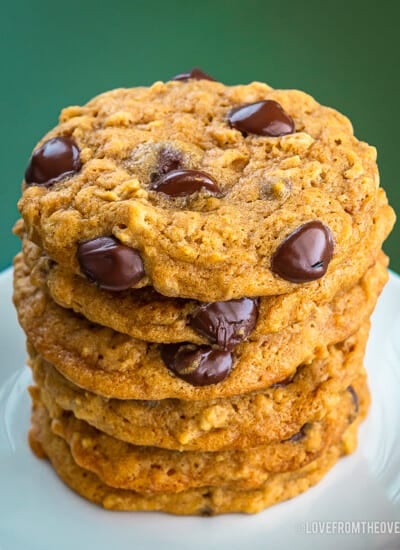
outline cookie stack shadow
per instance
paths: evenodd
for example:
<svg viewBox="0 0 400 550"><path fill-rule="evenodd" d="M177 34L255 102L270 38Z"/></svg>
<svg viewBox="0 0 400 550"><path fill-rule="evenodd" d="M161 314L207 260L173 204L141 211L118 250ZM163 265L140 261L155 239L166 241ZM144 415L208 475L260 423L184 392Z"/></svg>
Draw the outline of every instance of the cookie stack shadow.
<svg viewBox="0 0 400 550"><path fill-rule="evenodd" d="M303 284L291 294L202 304L193 300L164 297L148 287L115 292L101 289L81 275L73 274L51 261L39 247L26 239L22 222L16 228L23 241L23 252L15 258L15 302L21 324L26 333L35 386L30 389L33 405L30 443L37 455L48 457L64 482L87 499L114 510L158 510L178 514L210 515L229 512L253 513L298 494L317 483L342 455L355 450L358 426L368 410L369 396L363 360L369 329L369 318L387 278L387 259L379 249L390 222L381 215L375 229L375 247L358 259L309 287Z"/></svg>

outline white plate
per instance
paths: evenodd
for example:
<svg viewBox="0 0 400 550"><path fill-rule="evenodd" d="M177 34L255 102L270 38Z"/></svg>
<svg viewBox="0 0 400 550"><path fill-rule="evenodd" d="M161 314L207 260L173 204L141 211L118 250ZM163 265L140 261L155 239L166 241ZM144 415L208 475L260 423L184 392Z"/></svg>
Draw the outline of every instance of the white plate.
<svg viewBox="0 0 400 550"><path fill-rule="evenodd" d="M343 459L317 486L292 500L275 506L255 516L229 515L211 518L176 517L155 513L127 513L107 512L81 499L63 485L47 462L36 459L29 450L26 439L29 422L29 400L25 390L30 381L29 371L24 366L25 358L24 337L18 326L11 302L11 269L0 274L0 524L0 550L75 550L150 549L249 550L268 549L294 550L311 549L359 550L375 549L400 550L400 347L400 277L393 274L380 300L373 319L373 329L366 356L373 401L369 416L361 428L359 447L356 453ZM345 534L358 529L366 534Z"/></svg>

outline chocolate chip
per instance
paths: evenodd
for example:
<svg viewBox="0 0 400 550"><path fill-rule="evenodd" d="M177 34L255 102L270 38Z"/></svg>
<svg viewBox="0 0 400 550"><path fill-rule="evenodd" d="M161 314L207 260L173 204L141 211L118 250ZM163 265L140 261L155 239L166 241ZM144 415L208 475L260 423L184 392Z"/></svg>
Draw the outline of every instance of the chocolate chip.
<svg viewBox="0 0 400 550"><path fill-rule="evenodd" d="M161 192L173 197L180 197L189 195L202 190L206 190L210 194L215 195L219 193L219 189L217 184L209 174L196 170L178 169L180 170L174 170L163 175L156 181L152 184L150 188L155 191Z"/></svg>
<svg viewBox="0 0 400 550"><path fill-rule="evenodd" d="M277 137L293 133L295 130L294 120L287 114L279 103L273 100L265 100L237 107L231 110L228 115L228 120L231 126L246 134L250 133L267 136Z"/></svg>
<svg viewBox="0 0 400 550"><path fill-rule="evenodd" d="M158 174L162 175L177 169L181 168L183 158L181 152L174 149L168 148L163 148L159 151L158 160Z"/></svg>
<svg viewBox="0 0 400 550"><path fill-rule="evenodd" d="M212 507L208 505L205 505L199 509L199 515L200 515L204 517L210 517L214 515L214 511Z"/></svg>
<svg viewBox="0 0 400 550"><path fill-rule="evenodd" d="M201 80L206 80L215 81L215 79L198 68L196 67L189 72L182 73L175 76L170 80L181 81L186 81L190 79Z"/></svg>
<svg viewBox="0 0 400 550"><path fill-rule="evenodd" d="M94 282L101 288L113 291L119 291L127 289L141 280L145 274L143 263L138 251L121 243L114 237L100 237L79 244L77 257L82 271L90 280Z"/></svg>
<svg viewBox="0 0 400 550"><path fill-rule="evenodd" d="M232 366L232 355L227 351L220 351L214 350L209 346L197 346L190 344L164 344L160 346L160 353L163 360L167 367L177 376L194 386L204 386L218 383L227 377L231 370Z"/></svg>
<svg viewBox="0 0 400 550"><path fill-rule="evenodd" d="M310 428L311 424L308 423L304 424L300 430L289 438L283 441L286 442L297 442L302 440L306 437L308 429Z"/></svg>
<svg viewBox="0 0 400 550"><path fill-rule="evenodd" d="M224 350L230 350L249 335L254 328L258 317L258 299L243 298L241 299L233 300L222 302L206 303L199 306L191 315L189 321L189 325L194 329Z"/></svg>
<svg viewBox="0 0 400 550"><path fill-rule="evenodd" d="M151 180L153 182L165 174L178 169L181 168L183 160L181 152L174 149L170 148L163 147L158 154L156 170L151 176Z"/></svg>
<svg viewBox="0 0 400 550"><path fill-rule="evenodd" d="M347 387L347 391L351 394L354 405L355 412L358 413L359 411L359 399L357 394L353 387L351 385Z"/></svg>
<svg viewBox="0 0 400 550"><path fill-rule="evenodd" d="M321 278L326 272L333 253L333 239L332 234L329 228L318 221L314 221L305 224L294 230L281 244L272 256L271 265L271 270L284 279L296 283L301 283L315 280Z"/></svg>
<svg viewBox="0 0 400 550"><path fill-rule="evenodd" d="M68 137L56 137L47 141L33 153L25 173L25 180L28 185L51 185L62 179L79 171L81 167L80 154L80 150L74 141Z"/></svg>

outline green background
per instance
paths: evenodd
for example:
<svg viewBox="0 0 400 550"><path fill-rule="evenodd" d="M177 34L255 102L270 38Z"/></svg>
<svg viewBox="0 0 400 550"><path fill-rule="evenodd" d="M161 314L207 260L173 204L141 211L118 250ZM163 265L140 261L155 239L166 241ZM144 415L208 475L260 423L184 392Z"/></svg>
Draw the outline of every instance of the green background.
<svg viewBox="0 0 400 550"><path fill-rule="evenodd" d="M400 186L398 182L400 81L399 64L399 28L400 2L388 0L375 1L339 0L334 2L279 0L186 1L70 0L63 2L52 0L14 0L2 3L0 43L1 67L1 148L0 219L0 269L6 267L19 247L18 239L11 235L11 228L18 215L16 207L23 172L33 146L48 129L56 124L60 108L70 104L81 104L102 91L115 87L148 84L156 80L167 80L170 76L196 65L225 83L237 83L255 80L265 81L275 87L304 89L323 103L336 107L352 119L357 136L377 146L382 183L388 192L392 205L400 213ZM395 229L386 245L393 269L400 271L399 232Z"/></svg>

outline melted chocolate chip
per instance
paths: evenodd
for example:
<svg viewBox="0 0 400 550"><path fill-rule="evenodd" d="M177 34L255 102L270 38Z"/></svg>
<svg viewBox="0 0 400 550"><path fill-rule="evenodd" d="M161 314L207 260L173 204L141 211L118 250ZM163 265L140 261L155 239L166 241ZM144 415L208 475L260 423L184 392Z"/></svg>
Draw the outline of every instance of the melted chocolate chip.
<svg viewBox="0 0 400 550"><path fill-rule="evenodd" d="M231 370L232 366L232 355L227 351L220 351L214 350L209 346L197 346L190 344L164 344L160 346L160 353L162 358L168 369L176 375L194 386L204 386L218 383L227 377Z"/></svg>
<svg viewBox="0 0 400 550"><path fill-rule="evenodd" d="M305 224L299 227L290 234L281 244L272 256L271 265L271 270L284 279L296 283L301 283L315 280L320 278L326 273L328 266L333 254L333 239L332 234L329 228L318 221L314 221Z"/></svg>
<svg viewBox="0 0 400 550"><path fill-rule="evenodd" d="M80 150L74 141L68 137L56 137L47 141L33 153L25 173L25 180L28 185L50 185L55 183L63 178L71 175L79 171L81 167L80 154Z"/></svg>
<svg viewBox="0 0 400 550"><path fill-rule="evenodd" d="M358 413L359 411L359 399L357 394L353 387L351 385L347 387L347 390L351 395L354 405L355 412Z"/></svg>
<svg viewBox="0 0 400 550"><path fill-rule="evenodd" d="M153 182L162 176L172 171L177 170L182 167L183 158L181 152L174 149L170 148L163 147L158 154L156 170L151 176L151 180Z"/></svg>
<svg viewBox="0 0 400 550"><path fill-rule="evenodd" d="M206 80L215 81L215 79L198 68L196 67L189 72L182 73L175 76L170 80L181 81L186 81L190 79L201 80Z"/></svg>
<svg viewBox="0 0 400 550"><path fill-rule="evenodd" d="M101 288L113 291L121 291L129 288L141 280L145 274L143 263L138 251L121 243L114 237L100 237L79 244L77 257L82 271L90 280L94 282Z"/></svg>
<svg viewBox="0 0 400 550"><path fill-rule="evenodd" d="M217 184L209 174L196 170L178 169L180 170L174 170L165 174L152 184L150 188L155 191L161 192L173 197L181 197L189 195L202 190L206 190L210 194L215 195L219 193L219 189Z"/></svg>
<svg viewBox="0 0 400 550"><path fill-rule="evenodd" d="M289 438L283 441L286 442L297 442L302 440L306 437L308 429L309 429L310 425L309 423L305 423L300 430Z"/></svg>
<svg viewBox="0 0 400 550"><path fill-rule="evenodd" d="M208 505L206 505L199 509L199 515L203 516L204 517L210 517L214 515L214 511L212 507Z"/></svg>
<svg viewBox="0 0 400 550"><path fill-rule="evenodd" d="M224 350L232 350L235 345L247 338L255 326L258 315L258 299L243 298L241 299L222 302L206 303L199 306L191 315L189 321L189 325L194 329Z"/></svg>
<svg viewBox="0 0 400 550"><path fill-rule="evenodd" d="M264 100L259 102L243 105L235 108L230 111L228 115L228 121L231 126L246 134L249 133L267 136L276 137L293 133L295 130L294 120L287 114L279 103L273 100Z"/></svg>

